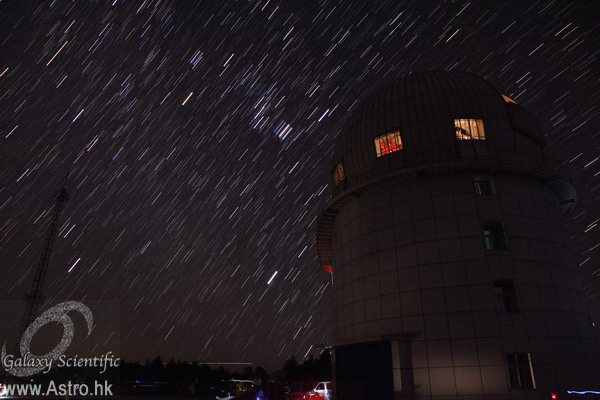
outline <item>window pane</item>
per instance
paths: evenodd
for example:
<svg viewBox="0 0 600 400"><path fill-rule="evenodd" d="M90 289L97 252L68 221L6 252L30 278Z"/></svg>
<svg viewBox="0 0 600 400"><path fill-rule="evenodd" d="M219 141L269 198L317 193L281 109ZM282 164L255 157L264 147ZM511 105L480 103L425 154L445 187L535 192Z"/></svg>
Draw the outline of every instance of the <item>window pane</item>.
<svg viewBox="0 0 600 400"><path fill-rule="evenodd" d="M485 134L484 127L482 119L455 119L454 122L455 126L456 138L459 140L485 140Z"/></svg>
<svg viewBox="0 0 600 400"><path fill-rule="evenodd" d="M516 389L517 388L521 388L521 382L520 380L518 368L512 367L514 368L509 368L509 375L511 387L512 388Z"/></svg>
<svg viewBox="0 0 600 400"><path fill-rule="evenodd" d="M499 280L493 282L494 288L494 292L496 300L496 308L498 312L514 312L518 311L518 304L516 294L515 286L513 281L509 280Z"/></svg>
<svg viewBox="0 0 600 400"><path fill-rule="evenodd" d="M484 235L485 249L488 250L496 250L496 244L494 238L494 236L492 232L488 230L484 230Z"/></svg>
<svg viewBox="0 0 600 400"><path fill-rule="evenodd" d="M475 193L478 195L492 195L496 194L495 184L493 176L489 175L479 175L474 177L474 181Z"/></svg>
<svg viewBox="0 0 600 400"><path fill-rule="evenodd" d="M464 124L463 120L455 120L455 124L456 138L460 140L467 140L472 139L468 130L468 125L466 130L464 127L466 125Z"/></svg>
<svg viewBox="0 0 600 400"><path fill-rule="evenodd" d="M342 163L339 163L337 166L337 171L339 180L341 181L345 179L345 174L344 169Z"/></svg>
<svg viewBox="0 0 600 400"><path fill-rule="evenodd" d="M475 120L468 120L469 126L469 132L471 133L471 137L474 139L478 139L479 137L478 127Z"/></svg>
<svg viewBox="0 0 600 400"><path fill-rule="evenodd" d="M508 248L508 245L505 232L504 225L500 222L495 222L485 222L482 227L485 246L486 250L504 250Z"/></svg>
<svg viewBox="0 0 600 400"><path fill-rule="evenodd" d="M506 302L505 300L503 291L501 287L495 286L494 289L495 294L496 298L496 310L499 312L506 312Z"/></svg>
<svg viewBox="0 0 600 400"><path fill-rule="evenodd" d="M381 149L381 137L378 137L374 139L375 143L376 150L376 154L378 158L382 156Z"/></svg>
<svg viewBox="0 0 600 400"><path fill-rule="evenodd" d="M343 165L340 161L336 166L333 172L333 179L336 186L345 179L345 174L343 166Z"/></svg>
<svg viewBox="0 0 600 400"><path fill-rule="evenodd" d="M505 102L510 103L518 104L517 102L508 96L503 94L502 95L502 96Z"/></svg>
<svg viewBox="0 0 600 400"><path fill-rule="evenodd" d="M490 182L486 181L477 181L475 182L475 186L476 194L479 195L487 195L492 194Z"/></svg>
<svg viewBox="0 0 600 400"><path fill-rule="evenodd" d="M479 119L473 121L476 121L478 133L478 137L476 137L480 140L485 140L485 133L483 124L483 120Z"/></svg>
<svg viewBox="0 0 600 400"><path fill-rule="evenodd" d="M400 134L399 130L394 132L388 133L375 138L374 137L374 141L376 152L377 157L378 157L398 151L403 148Z"/></svg>
<svg viewBox="0 0 600 400"><path fill-rule="evenodd" d="M507 367L511 386L512 389L535 389L536 387L530 353L508 353L506 356Z"/></svg>

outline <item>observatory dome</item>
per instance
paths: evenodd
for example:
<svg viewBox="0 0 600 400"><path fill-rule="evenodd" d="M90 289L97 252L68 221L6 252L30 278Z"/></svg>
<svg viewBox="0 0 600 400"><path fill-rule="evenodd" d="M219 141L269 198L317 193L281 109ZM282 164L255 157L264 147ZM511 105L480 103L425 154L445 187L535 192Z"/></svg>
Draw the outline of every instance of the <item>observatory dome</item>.
<svg viewBox="0 0 600 400"><path fill-rule="evenodd" d="M349 116L335 146L332 169L334 173L334 194L396 172L417 171L421 166L445 168L445 164L452 163L455 167L466 162L478 161L488 165L518 163L536 166L545 166L543 133L540 123L531 113L483 79L470 73L457 71L429 71L409 75L390 82L368 94Z"/></svg>

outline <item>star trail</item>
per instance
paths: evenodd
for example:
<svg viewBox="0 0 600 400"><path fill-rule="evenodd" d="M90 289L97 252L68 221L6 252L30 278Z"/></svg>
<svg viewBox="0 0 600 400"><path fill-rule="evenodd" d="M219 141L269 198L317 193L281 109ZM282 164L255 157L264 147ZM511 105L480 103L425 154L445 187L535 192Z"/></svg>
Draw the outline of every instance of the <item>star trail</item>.
<svg viewBox="0 0 600 400"><path fill-rule="evenodd" d="M20 300L30 287L52 213L54 196L70 170L67 186L71 196L63 211L44 291L49 298L119 300L121 353L125 359L144 361L157 355L191 361L255 363L273 371L292 354L301 359L331 338L331 278L318 267L315 246L316 217L329 195L331 151L344 119L362 95L392 79L417 71L436 69L465 70L481 76L537 115L544 125L549 148L577 188L578 204L567 222L593 317L600 319L600 206L600 168L598 56L600 3L593 1L379 1L177 1L173 0L107 1L5 1L0 2L0 226L1 298Z"/></svg>

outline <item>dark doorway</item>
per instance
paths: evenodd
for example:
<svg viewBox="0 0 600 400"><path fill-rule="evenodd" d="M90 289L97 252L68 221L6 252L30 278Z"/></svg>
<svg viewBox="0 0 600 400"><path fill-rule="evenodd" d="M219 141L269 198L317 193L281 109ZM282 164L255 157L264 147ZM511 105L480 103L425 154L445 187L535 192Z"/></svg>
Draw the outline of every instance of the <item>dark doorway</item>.
<svg viewBox="0 0 600 400"><path fill-rule="evenodd" d="M336 376L337 400L394 400L393 370L390 341L338 347L336 349Z"/></svg>

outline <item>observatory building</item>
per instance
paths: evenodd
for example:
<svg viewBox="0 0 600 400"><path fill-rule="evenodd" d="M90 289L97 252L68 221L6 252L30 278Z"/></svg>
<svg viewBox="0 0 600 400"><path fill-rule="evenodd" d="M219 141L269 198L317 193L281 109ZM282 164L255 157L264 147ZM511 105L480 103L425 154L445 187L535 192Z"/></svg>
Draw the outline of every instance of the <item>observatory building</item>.
<svg viewBox="0 0 600 400"><path fill-rule="evenodd" d="M321 267L333 273L334 333L333 366L336 397L341 400L400 399L532 399L568 398L567 390L600 390L600 355L566 233L564 217L573 207L577 196L570 182L559 175L545 152L544 134L538 121L526 109L481 78L465 72L433 71L409 75L376 90L361 102L347 120L336 145L332 162L332 197L320 216L317 243Z"/></svg>

